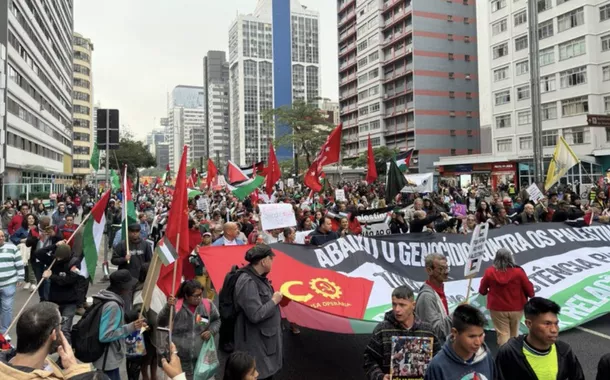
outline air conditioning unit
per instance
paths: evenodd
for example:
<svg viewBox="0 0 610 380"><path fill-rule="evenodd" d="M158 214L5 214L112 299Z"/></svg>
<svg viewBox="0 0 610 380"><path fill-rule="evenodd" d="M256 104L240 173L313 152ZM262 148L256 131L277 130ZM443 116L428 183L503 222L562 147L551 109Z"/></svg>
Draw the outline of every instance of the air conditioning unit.
<svg viewBox="0 0 610 380"><path fill-rule="evenodd" d="M412 53L412 47L408 47L407 49L406 47L406 53Z"/></svg>

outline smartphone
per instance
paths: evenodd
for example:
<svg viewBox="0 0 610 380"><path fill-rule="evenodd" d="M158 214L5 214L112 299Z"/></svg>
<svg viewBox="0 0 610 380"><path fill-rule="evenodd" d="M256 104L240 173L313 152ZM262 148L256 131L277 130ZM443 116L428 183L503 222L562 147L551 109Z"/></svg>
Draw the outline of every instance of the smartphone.
<svg viewBox="0 0 610 380"><path fill-rule="evenodd" d="M161 366L161 359L164 358L169 362L171 360L171 356L169 332L169 328L157 327L156 331L157 353L159 362L159 366Z"/></svg>

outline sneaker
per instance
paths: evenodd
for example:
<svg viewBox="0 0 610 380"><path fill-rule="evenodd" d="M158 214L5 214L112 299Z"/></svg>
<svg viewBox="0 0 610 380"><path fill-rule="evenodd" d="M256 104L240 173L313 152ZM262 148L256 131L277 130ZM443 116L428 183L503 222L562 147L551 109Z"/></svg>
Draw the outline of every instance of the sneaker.
<svg viewBox="0 0 610 380"><path fill-rule="evenodd" d="M28 282L26 282L23 287L24 290L29 290L31 286L32 285Z"/></svg>

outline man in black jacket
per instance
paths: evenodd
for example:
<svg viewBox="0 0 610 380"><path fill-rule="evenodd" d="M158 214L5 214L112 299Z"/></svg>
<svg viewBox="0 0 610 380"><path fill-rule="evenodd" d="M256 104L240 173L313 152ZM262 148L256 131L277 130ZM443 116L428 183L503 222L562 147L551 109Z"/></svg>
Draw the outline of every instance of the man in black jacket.
<svg viewBox="0 0 610 380"><path fill-rule="evenodd" d="M327 243L338 239L339 237L337 233L332 230L332 220L329 216L324 216L321 225L311 234L310 245L321 246Z"/></svg>
<svg viewBox="0 0 610 380"><path fill-rule="evenodd" d="M439 219L443 219L446 214L442 213L438 214L433 214L427 217L425 211L416 211L414 214L414 218L410 225L410 232L413 233L423 232L424 227L434 222Z"/></svg>
<svg viewBox="0 0 610 380"><path fill-rule="evenodd" d="M61 330L70 344L71 342L71 332L73 320L76 312L78 298L78 294L74 289L79 279L79 273L80 263L79 259L73 256L70 246L63 241L57 243L54 256L49 256L43 249L36 252L37 258L45 265L50 265L54 259L56 260L52 268L44 271L42 277L50 282L49 296L48 300L58 305L62 318Z"/></svg>
<svg viewBox="0 0 610 380"><path fill-rule="evenodd" d="M417 360L411 360L413 354L420 355L421 362L426 363L419 368L412 368L417 374L413 374L413 378L423 376L432 356L437 354L441 348L440 342L433 332L430 324L417 320L414 313L415 307L415 300L413 290L404 285L392 290L392 310L386 313L383 321L376 326L364 353L364 367L367 380L389 380L392 359L398 364L398 368L394 367L394 376L400 376L401 363L413 363ZM413 344L413 349L403 349L412 347ZM421 374L417 370L421 370Z"/></svg>
<svg viewBox="0 0 610 380"><path fill-rule="evenodd" d="M529 331L527 335L511 339L500 348L496 358L497 380L511 380L516 379L521 380L558 379L581 380L585 379L580 363L569 345L562 341L557 340L559 332L559 323L558 316L561 307L553 301L539 297L534 297L529 300L524 307L525 323Z"/></svg>
<svg viewBox="0 0 610 380"><path fill-rule="evenodd" d="M128 226L129 252L127 252L126 241L122 241L115 247L111 261L113 265L118 265L118 269L128 269L134 279L138 279L141 267L145 262L150 262L152 258L152 250L149 244L145 240L141 239L140 232L141 226L137 223L133 223Z"/></svg>

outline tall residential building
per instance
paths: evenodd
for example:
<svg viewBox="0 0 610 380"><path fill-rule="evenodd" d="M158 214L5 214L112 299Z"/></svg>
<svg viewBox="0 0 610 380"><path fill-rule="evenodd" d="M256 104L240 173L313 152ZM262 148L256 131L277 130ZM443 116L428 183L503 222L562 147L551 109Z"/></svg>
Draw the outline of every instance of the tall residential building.
<svg viewBox="0 0 610 380"><path fill-rule="evenodd" d="M593 0L539 0L537 4L540 72L542 137L546 169L559 135L563 136L580 158L588 163L587 172L600 173L610 167L610 128L588 127L586 114L610 114L610 3ZM479 45L481 95L481 116L486 118L492 126L492 149L495 156L502 156L509 160L531 161L533 153L527 1L523 0L495 0L490 2L481 1L477 3L482 33L487 36L488 43ZM533 175L531 166L521 165L520 180L530 183ZM573 182L579 175L573 170L567 180Z"/></svg>
<svg viewBox="0 0 610 380"><path fill-rule="evenodd" d="M82 179L91 173L92 169L90 165L90 161L93 144L96 138L93 134L93 99L92 60L93 44L90 39L85 38L78 33L74 33L72 42L74 51L73 56L73 134L74 138L73 143L73 173L76 178Z"/></svg>
<svg viewBox="0 0 610 380"><path fill-rule="evenodd" d="M297 100L314 101L320 97L319 24L319 14L303 6L296 0L259 0L254 13L247 15L239 15L230 28L229 37L231 127L231 159L242 165L248 165L255 162L267 160L269 140L290 132L289 127L274 124L264 120L260 117L264 112L281 106L286 106ZM281 148L277 150L278 159L292 158L292 149Z"/></svg>
<svg viewBox="0 0 610 380"><path fill-rule="evenodd" d="M229 82L229 65L226 58L226 53L222 51L209 51L204 59L204 88L206 92L206 100L205 104L206 120L205 128L207 133L207 144L204 157L211 157L215 159L217 156L224 161L230 159L231 146L230 135L230 120L229 93L230 89Z"/></svg>
<svg viewBox="0 0 610 380"><path fill-rule="evenodd" d="M433 163L440 156L479 153L479 120L476 29L474 0L457 1L370 0L366 1L338 0L339 66L339 94L347 161L367 149L367 138L370 133L373 146L385 146L403 151L412 148L416 150L411 165L411 171L430 172L435 170Z"/></svg>
<svg viewBox="0 0 610 380"><path fill-rule="evenodd" d="M0 115L4 115L6 131L2 130L3 158L5 167L2 184L29 183L64 183L72 177L72 136L73 26L73 5L71 0L57 0L51 8L47 3L22 0L7 0L0 8L0 35L0 44L5 46L7 54L6 88L0 88L7 112L2 109ZM6 196L16 197L21 190L16 186L7 186ZM33 186L31 191L48 191L48 187Z"/></svg>
<svg viewBox="0 0 610 380"><path fill-rule="evenodd" d="M98 100L93 107L93 140L96 141L97 141L97 110L102 108L101 104Z"/></svg>
<svg viewBox="0 0 610 380"><path fill-rule="evenodd" d="M169 144L169 163L173 170L180 161L183 145L189 146L188 155L188 163L200 158L195 154L200 154L205 148L205 141L202 147L193 145L191 130L193 128L203 128L205 125L205 93L203 87L179 85L174 88L171 94L169 105L166 131L167 141Z"/></svg>

